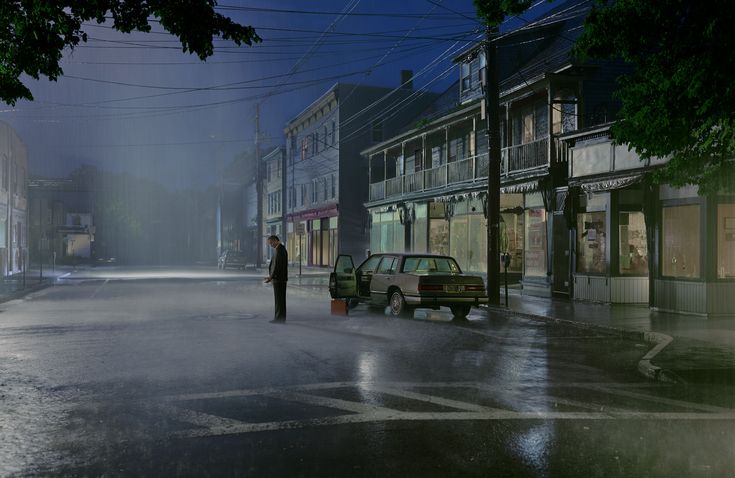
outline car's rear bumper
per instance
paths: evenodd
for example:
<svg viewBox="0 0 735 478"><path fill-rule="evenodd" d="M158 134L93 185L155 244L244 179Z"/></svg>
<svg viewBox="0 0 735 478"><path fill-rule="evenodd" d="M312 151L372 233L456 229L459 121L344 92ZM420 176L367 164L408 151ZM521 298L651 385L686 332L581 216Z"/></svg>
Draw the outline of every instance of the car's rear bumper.
<svg viewBox="0 0 735 478"><path fill-rule="evenodd" d="M462 304L479 305L488 303L488 297L468 297L434 296L418 296L404 295L404 299L408 305L417 306L446 306Z"/></svg>

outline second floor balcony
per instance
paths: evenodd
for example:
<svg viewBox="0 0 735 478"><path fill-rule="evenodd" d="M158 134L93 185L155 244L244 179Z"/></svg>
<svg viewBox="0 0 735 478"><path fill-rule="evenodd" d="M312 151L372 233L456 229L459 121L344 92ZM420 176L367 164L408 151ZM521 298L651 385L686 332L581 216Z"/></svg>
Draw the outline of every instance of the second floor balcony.
<svg viewBox="0 0 735 478"><path fill-rule="evenodd" d="M449 186L466 183L469 187L478 182L484 182L488 176L489 159L487 153L477 155L446 163L432 168L416 171L374 182L370 186L369 201L378 201L408 194L440 189ZM566 161L566 154L564 144L555 139L552 144L553 150L549 147L550 138L547 136L528 143L506 147L501 150L501 180L511 180L520 175L546 172L554 160Z"/></svg>

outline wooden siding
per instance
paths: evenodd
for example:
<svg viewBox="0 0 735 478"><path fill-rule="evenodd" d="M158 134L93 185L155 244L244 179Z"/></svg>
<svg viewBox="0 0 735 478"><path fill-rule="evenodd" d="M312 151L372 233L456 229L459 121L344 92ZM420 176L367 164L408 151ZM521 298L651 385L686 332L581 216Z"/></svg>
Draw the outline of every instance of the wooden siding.
<svg viewBox="0 0 735 478"><path fill-rule="evenodd" d="M611 303L634 304L647 304L649 300L649 281L648 277L613 277L611 280Z"/></svg>
<svg viewBox="0 0 735 478"><path fill-rule="evenodd" d="M574 274L574 299L579 300L610 303L610 293L611 289L609 284L610 278L606 277L582 275L583 274Z"/></svg>
<svg viewBox="0 0 735 478"><path fill-rule="evenodd" d="M723 316L729 318L735 318L735 282L717 282L707 284L707 313L713 316Z"/></svg>
<svg viewBox="0 0 735 478"><path fill-rule="evenodd" d="M654 306L659 309L665 311L695 314L706 314L707 311L706 306L706 284L703 282L694 282L660 279L655 282L655 297Z"/></svg>

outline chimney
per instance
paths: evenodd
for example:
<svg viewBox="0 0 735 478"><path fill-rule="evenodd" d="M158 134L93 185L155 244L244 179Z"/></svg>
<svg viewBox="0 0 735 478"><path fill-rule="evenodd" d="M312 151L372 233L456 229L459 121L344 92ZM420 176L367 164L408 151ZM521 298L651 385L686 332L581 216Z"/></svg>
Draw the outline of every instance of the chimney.
<svg viewBox="0 0 735 478"><path fill-rule="evenodd" d="M413 70L401 70L400 75L401 73L401 80L400 84L402 89L413 90L413 84L412 80L413 76Z"/></svg>

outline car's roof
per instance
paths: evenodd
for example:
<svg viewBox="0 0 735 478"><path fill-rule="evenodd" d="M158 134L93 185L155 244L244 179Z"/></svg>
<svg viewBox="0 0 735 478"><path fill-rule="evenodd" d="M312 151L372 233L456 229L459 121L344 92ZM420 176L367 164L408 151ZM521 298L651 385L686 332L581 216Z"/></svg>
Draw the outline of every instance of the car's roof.
<svg viewBox="0 0 735 478"><path fill-rule="evenodd" d="M385 256L408 257L418 257L439 258L444 258L455 259L451 256L434 254L412 253L396 253L384 252L386 253L380 252L382 253L376 253L371 255L371 257L376 256Z"/></svg>

